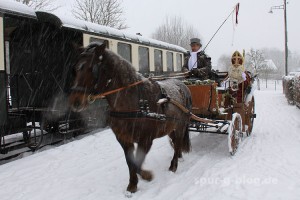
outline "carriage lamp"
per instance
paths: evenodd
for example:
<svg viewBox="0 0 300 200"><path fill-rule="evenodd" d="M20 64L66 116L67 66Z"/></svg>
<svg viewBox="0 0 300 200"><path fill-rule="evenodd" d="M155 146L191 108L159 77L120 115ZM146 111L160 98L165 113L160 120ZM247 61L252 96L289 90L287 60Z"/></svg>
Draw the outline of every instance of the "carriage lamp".
<svg viewBox="0 0 300 200"><path fill-rule="evenodd" d="M289 3L285 0L284 0L284 4L279 6L272 6L270 9L269 13L272 14L273 14L273 10L276 9L283 9L284 11L284 26L285 34L284 33L285 40L284 38L285 44L285 76L289 75L288 74L288 41L287 24L287 9L286 5Z"/></svg>

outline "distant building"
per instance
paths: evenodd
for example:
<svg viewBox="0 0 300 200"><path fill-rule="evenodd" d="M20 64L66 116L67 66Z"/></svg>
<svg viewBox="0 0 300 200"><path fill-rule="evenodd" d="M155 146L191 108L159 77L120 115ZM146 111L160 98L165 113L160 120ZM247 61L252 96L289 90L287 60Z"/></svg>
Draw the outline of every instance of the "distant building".
<svg viewBox="0 0 300 200"><path fill-rule="evenodd" d="M261 68L265 70L276 71L279 69L277 67L273 61L274 60L268 59L267 59L265 60L264 61L261 65Z"/></svg>

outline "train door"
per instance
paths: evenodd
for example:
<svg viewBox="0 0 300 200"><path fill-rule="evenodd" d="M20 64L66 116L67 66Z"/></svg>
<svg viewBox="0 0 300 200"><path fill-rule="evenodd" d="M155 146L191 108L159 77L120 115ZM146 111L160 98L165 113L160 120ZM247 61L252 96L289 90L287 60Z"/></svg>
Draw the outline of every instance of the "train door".
<svg viewBox="0 0 300 200"><path fill-rule="evenodd" d="M5 27L7 38L9 57L9 61L10 61L8 78L9 82L9 86L11 97L11 106L13 109L17 109L21 107L27 107L31 106L33 100L35 95L35 82L37 74L33 66L33 50L32 29L33 23L31 19L17 17L11 16L5 16Z"/></svg>
<svg viewBox="0 0 300 200"><path fill-rule="evenodd" d="M4 37L4 25L3 14L2 16L0 12L0 127L3 127L5 124L7 120L7 111L6 94L7 96L6 89L6 80L5 61L5 56Z"/></svg>

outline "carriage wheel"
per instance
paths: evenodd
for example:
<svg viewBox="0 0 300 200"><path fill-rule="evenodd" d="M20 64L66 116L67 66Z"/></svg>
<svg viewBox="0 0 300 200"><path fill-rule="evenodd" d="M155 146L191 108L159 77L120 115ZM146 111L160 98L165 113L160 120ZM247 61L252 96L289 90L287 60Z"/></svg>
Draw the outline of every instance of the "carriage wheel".
<svg viewBox="0 0 300 200"><path fill-rule="evenodd" d="M43 140L44 135L43 126L41 122L40 128L37 127L29 131L24 131L23 134L23 138L25 142L26 143L28 148L29 148L33 151L37 150L41 145Z"/></svg>
<svg viewBox="0 0 300 200"><path fill-rule="evenodd" d="M237 150L242 137L243 137L242 126L242 119L240 115L241 114L235 113L232 116L232 120L229 126L227 131L228 135L228 145L230 154L233 155L235 154Z"/></svg>
<svg viewBox="0 0 300 200"><path fill-rule="evenodd" d="M248 111L248 114L250 119L250 123L248 127L248 130L246 131L246 135L249 136L251 135L253 128L255 116L255 101L254 97L252 97L251 104L251 109L252 110Z"/></svg>

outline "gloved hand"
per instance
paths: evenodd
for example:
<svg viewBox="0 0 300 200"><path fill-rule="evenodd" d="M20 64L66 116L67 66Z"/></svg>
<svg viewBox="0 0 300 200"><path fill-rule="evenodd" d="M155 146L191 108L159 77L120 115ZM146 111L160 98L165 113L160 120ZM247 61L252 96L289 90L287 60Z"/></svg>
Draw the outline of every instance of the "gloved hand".
<svg viewBox="0 0 300 200"><path fill-rule="evenodd" d="M200 77L198 78L202 77L206 77L207 76L205 70L201 68L202 69L195 68L190 71L190 76L191 76Z"/></svg>
<svg viewBox="0 0 300 200"><path fill-rule="evenodd" d="M193 68L190 72L190 75L192 76L195 75L193 76L198 76L199 73L197 68Z"/></svg>
<svg viewBox="0 0 300 200"><path fill-rule="evenodd" d="M192 73L196 76L198 77L205 76L205 74L204 70L196 68L194 69L192 69Z"/></svg>
<svg viewBox="0 0 300 200"><path fill-rule="evenodd" d="M193 75L193 74L192 70L188 72L189 77L192 77Z"/></svg>

